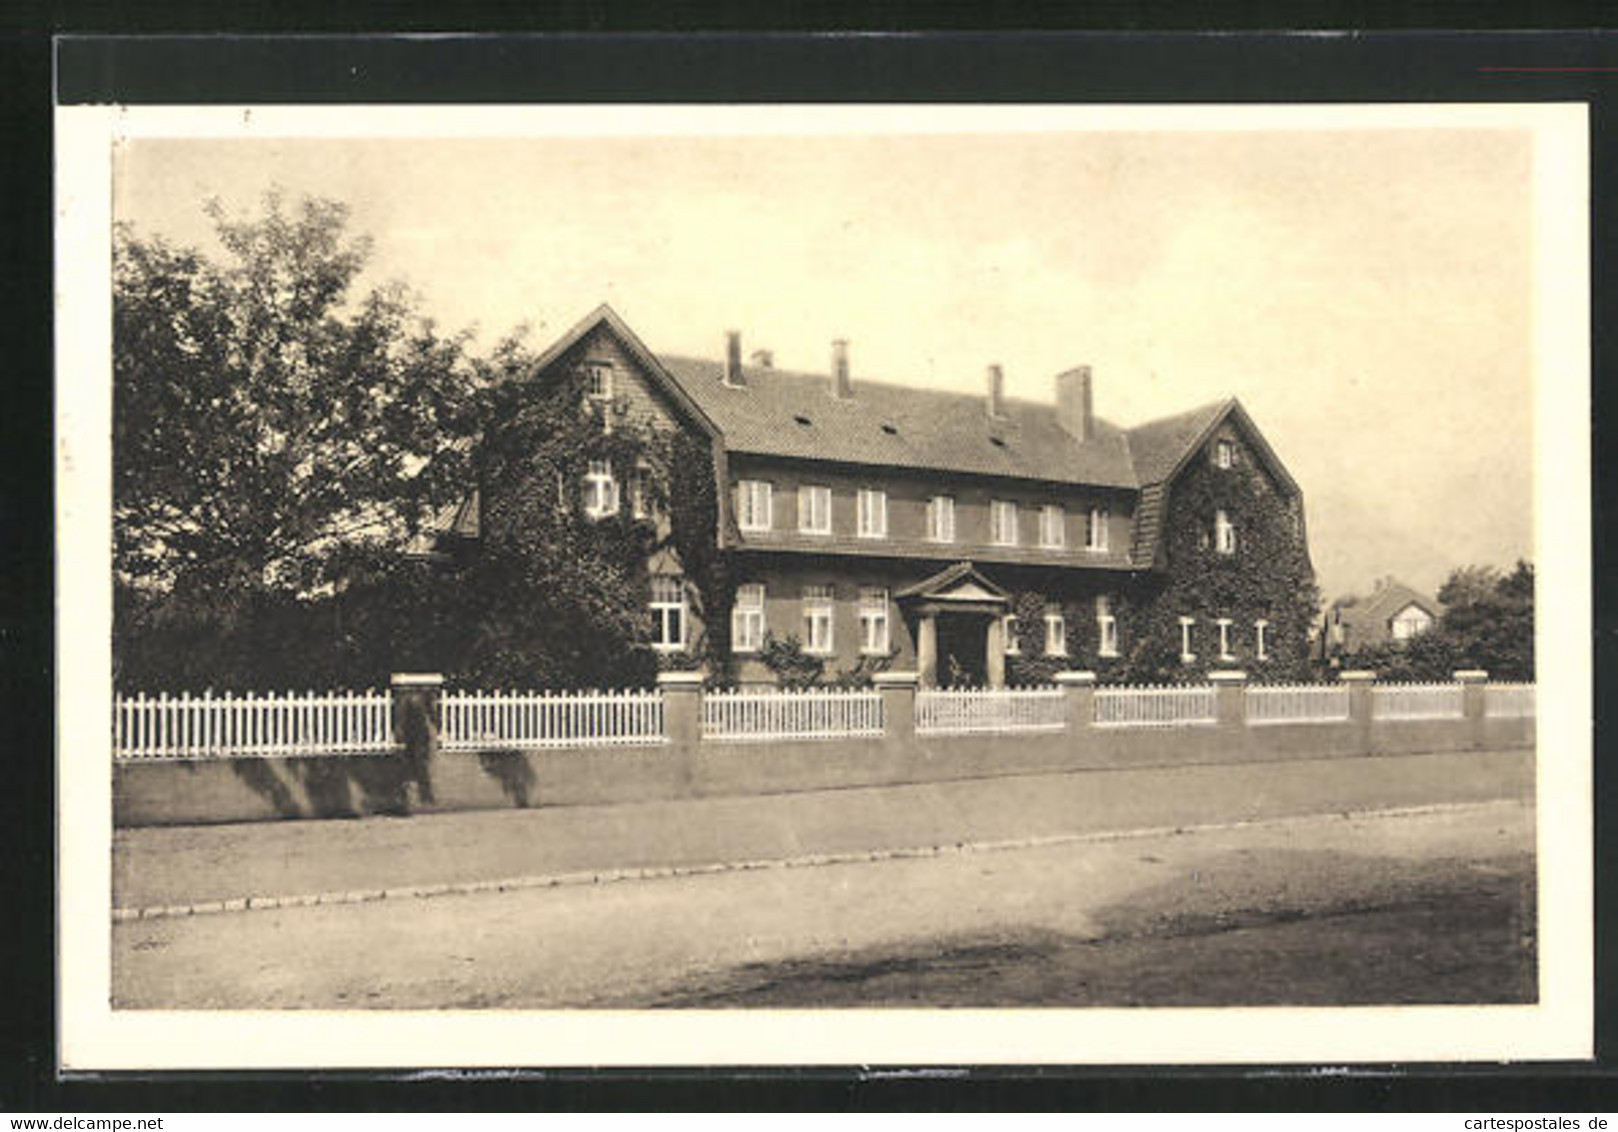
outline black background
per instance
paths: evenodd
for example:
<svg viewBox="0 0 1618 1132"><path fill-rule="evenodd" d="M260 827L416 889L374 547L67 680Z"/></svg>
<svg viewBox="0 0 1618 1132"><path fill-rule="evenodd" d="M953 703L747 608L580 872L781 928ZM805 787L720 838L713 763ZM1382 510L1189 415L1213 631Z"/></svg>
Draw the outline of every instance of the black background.
<svg viewBox="0 0 1618 1132"><path fill-rule="evenodd" d="M163 4L137 13L112 4L0 7L0 453L0 647L6 727L0 747L0 907L7 920L0 966L0 1111L607 1109L1099 1109L1602 1111L1618 1108L1613 1082L1613 773L1604 765L1615 632L1610 504L1614 432L1606 374L1612 360L1615 154L1612 123L1618 88L1618 36L1602 31L1417 31L1468 19L1476 28L1610 24L1610 12L1580 4L1504 10L1449 4L1260 8L1034 5L656 5L476 5L434 12L428 5L294 5L265 2L249 6ZM1597 886L1597 1061L1570 1065L1295 1067L962 1067L914 1075L842 1069L535 1071L515 1079L473 1073L414 1082L383 1074L163 1074L58 1079L54 1059L51 401L51 108L67 103L752 102L1228 102L1581 101L1591 104L1593 281ZM357 38L355 32L461 30L551 34ZM1382 31L1301 35L1229 28L1376 26ZM346 34L220 36L231 32ZM1221 24L1224 34L1187 34Z"/></svg>

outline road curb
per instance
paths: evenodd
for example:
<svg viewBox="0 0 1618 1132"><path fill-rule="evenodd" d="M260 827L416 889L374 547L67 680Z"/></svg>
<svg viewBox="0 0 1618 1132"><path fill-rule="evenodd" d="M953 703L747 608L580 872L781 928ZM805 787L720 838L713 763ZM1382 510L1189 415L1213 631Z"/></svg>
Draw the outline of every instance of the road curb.
<svg viewBox="0 0 1618 1132"><path fill-rule="evenodd" d="M183 904L111 909L113 923L240 912L432 898L447 895L471 895L548 888L600 885L635 880L657 880L755 870L806 868L984 852L995 852L1214 832L1250 828L1266 828L1333 820L1390 819L1525 804L1520 798L1291 815L1226 822L1056 834L925 846L913 846L666 866L636 866L456 882L437 882L393 887L277 896L256 896Z"/></svg>

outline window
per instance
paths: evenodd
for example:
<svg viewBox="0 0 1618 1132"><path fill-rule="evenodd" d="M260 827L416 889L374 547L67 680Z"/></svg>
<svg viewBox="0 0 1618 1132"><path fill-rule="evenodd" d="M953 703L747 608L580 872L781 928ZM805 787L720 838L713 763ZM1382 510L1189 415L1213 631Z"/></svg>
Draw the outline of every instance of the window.
<svg viewBox="0 0 1618 1132"><path fill-rule="evenodd" d="M1215 541L1215 548L1218 553L1225 555L1235 554L1236 548L1236 528L1229 515L1224 509L1216 510L1214 527Z"/></svg>
<svg viewBox="0 0 1618 1132"><path fill-rule="evenodd" d="M806 585L803 590L803 608L805 651L817 654L828 654L834 651L833 620L834 606L832 585Z"/></svg>
<svg viewBox="0 0 1618 1132"><path fill-rule="evenodd" d="M934 542L953 542L955 537L955 518L954 497L941 495L932 498L929 502L927 510L927 538Z"/></svg>
<svg viewBox="0 0 1618 1132"><path fill-rule="evenodd" d="M886 495L884 491L871 489L859 489L857 497L857 534L861 537L883 538L887 536L887 514Z"/></svg>
<svg viewBox="0 0 1618 1132"><path fill-rule="evenodd" d="M827 535L832 533L831 500L831 491L829 487L813 485L801 485L798 492L798 516L800 533Z"/></svg>
<svg viewBox="0 0 1618 1132"><path fill-rule="evenodd" d="M1268 659L1268 631L1269 623L1263 619L1255 620L1255 658L1260 661Z"/></svg>
<svg viewBox="0 0 1618 1132"><path fill-rule="evenodd" d="M1216 440L1214 451L1215 465L1220 468L1227 469L1234 467L1237 461L1235 443L1227 439Z"/></svg>
<svg viewBox="0 0 1618 1132"><path fill-rule="evenodd" d="M1216 620L1219 637L1219 656L1222 661L1229 661L1235 659L1230 649L1230 632L1231 620L1227 618L1220 618Z"/></svg>
<svg viewBox="0 0 1618 1132"><path fill-rule="evenodd" d="M1406 641L1431 629L1432 619L1425 611L1414 605L1409 605L1393 618L1390 625L1392 638L1397 641Z"/></svg>
<svg viewBox="0 0 1618 1132"><path fill-rule="evenodd" d="M1050 656L1066 656L1065 620L1059 610L1047 610L1044 616L1046 633L1045 642L1045 655Z"/></svg>
<svg viewBox="0 0 1618 1132"><path fill-rule="evenodd" d="M650 470L643 465L636 467L630 478L629 489L632 516L636 519L647 519L650 514L646 488Z"/></svg>
<svg viewBox="0 0 1618 1132"><path fill-rule="evenodd" d="M768 481L740 480L737 486L737 518L739 528L744 531L769 531L772 525L772 486Z"/></svg>
<svg viewBox="0 0 1618 1132"><path fill-rule="evenodd" d="M687 603L683 579L677 576L656 575L651 578L651 598L650 607L653 619L653 648L662 651L680 651L686 647L687 620Z"/></svg>
<svg viewBox="0 0 1618 1132"><path fill-rule="evenodd" d="M1043 548L1061 548L1065 546L1065 509L1059 505L1044 505L1040 515L1040 543Z"/></svg>
<svg viewBox="0 0 1618 1132"><path fill-rule="evenodd" d="M1095 602L1096 617L1098 630L1098 655L1102 657L1116 657L1118 652L1117 620L1111 609L1109 595L1097 595Z"/></svg>
<svg viewBox="0 0 1618 1132"><path fill-rule="evenodd" d="M1103 505L1089 508L1086 517L1086 531L1085 550L1092 552L1105 552L1109 545L1108 535L1109 509Z"/></svg>
<svg viewBox="0 0 1618 1132"><path fill-rule="evenodd" d="M1194 662L1196 658L1194 650L1194 618L1186 617L1181 617L1179 621L1181 632L1181 663L1188 664Z"/></svg>
<svg viewBox="0 0 1618 1132"><path fill-rule="evenodd" d="M1018 617L1014 614L1008 614L1003 617L1003 628L1004 650L1007 655L1020 655L1020 643L1018 637Z"/></svg>
<svg viewBox="0 0 1618 1132"><path fill-rule="evenodd" d="M995 500L990 503L991 541L994 545L1013 546L1017 545L1017 508L1014 502Z"/></svg>
<svg viewBox="0 0 1618 1132"><path fill-rule="evenodd" d="M593 400L610 400L613 394L612 369L610 363L600 362L588 362L584 368L586 395Z"/></svg>
<svg viewBox="0 0 1618 1132"><path fill-rule="evenodd" d="M590 519L600 519L617 513L619 506L619 490L609 461L604 459L590 459L588 463L584 483L584 512Z"/></svg>
<svg viewBox="0 0 1618 1132"><path fill-rule="evenodd" d="M889 610L888 591L884 588L862 588L860 592L859 617L861 632L861 650L862 654L886 655L890 650L889 633Z"/></svg>
<svg viewBox="0 0 1618 1132"><path fill-rule="evenodd" d="M762 646L765 629L765 585L756 583L739 585L732 613L732 651L736 653L756 653Z"/></svg>

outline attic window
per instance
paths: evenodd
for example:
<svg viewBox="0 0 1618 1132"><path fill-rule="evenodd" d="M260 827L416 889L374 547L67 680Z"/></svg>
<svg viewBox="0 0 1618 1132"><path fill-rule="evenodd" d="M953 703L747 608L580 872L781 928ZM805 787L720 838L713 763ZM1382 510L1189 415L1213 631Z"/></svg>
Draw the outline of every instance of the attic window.
<svg viewBox="0 0 1618 1132"><path fill-rule="evenodd" d="M812 426L812 420L806 416L799 414L794 417L795 422L802 427L808 427Z"/></svg>
<svg viewBox="0 0 1618 1132"><path fill-rule="evenodd" d="M1007 446L1005 440L1000 437L991 435L989 438L991 444L1001 448L1006 448Z"/></svg>
<svg viewBox="0 0 1618 1132"><path fill-rule="evenodd" d="M892 423L883 423L880 427L883 432L889 435L897 435L898 430Z"/></svg>

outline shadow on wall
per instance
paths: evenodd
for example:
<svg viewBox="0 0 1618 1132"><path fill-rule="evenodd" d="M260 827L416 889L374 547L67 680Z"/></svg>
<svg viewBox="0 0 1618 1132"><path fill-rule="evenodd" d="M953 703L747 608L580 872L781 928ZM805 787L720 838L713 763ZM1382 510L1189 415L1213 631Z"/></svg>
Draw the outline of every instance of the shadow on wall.
<svg viewBox="0 0 1618 1132"><path fill-rule="evenodd" d="M498 781L506 797L518 808L532 807L536 776L529 760L520 752L511 750L478 753L478 762L481 769Z"/></svg>

